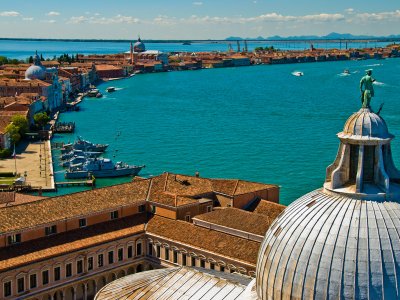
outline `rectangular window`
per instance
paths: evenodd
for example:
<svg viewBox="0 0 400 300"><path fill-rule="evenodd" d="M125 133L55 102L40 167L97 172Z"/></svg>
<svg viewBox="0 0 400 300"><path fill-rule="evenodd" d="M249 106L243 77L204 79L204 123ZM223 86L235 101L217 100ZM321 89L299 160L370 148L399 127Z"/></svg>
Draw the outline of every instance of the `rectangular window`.
<svg viewBox="0 0 400 300"><path fill-rule="evenodd" d="M200 260L200 266L201 268L205 268L205 261L204 260Z"/></svg>
<svg viewBox="0 0 400 300"><path fill-rule="evenodd" d="M223 272L225 271L225 267L224 266L220 266L220 271Z"/></svg>
<svg viewBox="0 0 400 300"><path fill-rule="evenodd" d="M207 212L211 212L212 210L212 206L207 206Z"/></svg>
<svg viewBox="0 0 400 300"><path fill-rule="evenodd" d="M89 257L88 260L88 270L92 270L93 268L93 257Z"/></svg>
<svg viewBox="0 0 400 300"><path fill-rule="evenodd" d="M142 255L142 243L137 243L136 248L136 256Z"/></svg>
<svg viewBox="0 0 400 300"><path fill-rule="evenodd" d="M118 211L115 211L111 212L111 219L114 220L112 219L117 219L118 217Z"/></svg>
<svg viewBox="0 0 400 300"><path fill-rule="evenodd" d="M47 235L56 234L57 232L57 226L55 225L51 225L53 226L45 227L45 235Z"/></svg>
<svg viewBox="0 0 400 300"><path fill-rule="evenodd" d="M78 262L77 260L77 274L79 274L83 273L83 260L79 260Z"/></svg>
<svg viewBox="0 0 400 300"><path fill-rule="evenodd" d="M178 253L175 251L173 251L173 263L177 263L178 259Z"/></svg>
<svg viewBox="0 0 400 300"><path fill-rule="evenodd" d="M214 263L210 263L210 269L214 270L215 268L215 264Z"/></svg>
<svg viewBox="0 0 400 300"><path fill-rule="evenodd" d="M57 281L61 279L61 268L59 267L55 267L54 270L54 281Z"/></svg>
<svg viewBox="0 0 400 300"><path fill-rule="evenodd" d="M25 288L25 284L23 276L22 278L18 278L17 281L17 292L20 293L24 292Z"/></svg>
<svg viewBox="0 0 400 300"><path fill-rule="evenodd" d="M191 266L196 266L196 258L195 257L191 257Z"/></svg>
<svg viewBox="0 0 400 300"><path fill-rule="evenodd" d="M133 256L133 247L132 246L128 246L128 258L132 258Z"/></svg>
<svg viewBox="0 0 400 300"><path fill-rule="evenodd" d="M156 248L156 255L159 259L160 257L160 253L161 249L160 245L157 245Z"/></svg>
<svg viewBox="0 0 400 300"><path fill-rule="evenodd" d="M148 245L148 252L150 256L153 256L153 246L150 242Z"/></svg>
<svg viewBox="0 0 400 300"><path fill-rule="evenodd" d="M165 248L165 260L169 260L170 259L169 254L169 249L167 248Z"/></svg>
<svg viewBox="0 0 400 300"><path fill-rule="evenodd" d="M11 283L11 281L7 281L9 282L5 282L3 286L3 290L4 292L3 291L4 297L6 297L11 296L12 292Z"/></svg>
<svg viewBox="0 0 400 300"><path fill-rule="evenodd" d="M118 261L122 261L123 259L123 248L119 248L121 249L118 249Z"/></svg>
<svg viewBox="0 0 400 300"><path fill-rule="evenodd" d="M102 267L104 263L103 258L103 254L99 254L98 257L98 267Z"/></svg>
<svg viewBox="0 0 400 300"><path fill-rule="evenodd" d="M190 215L186 215L185 217L185 221L190 222Z"/></svg>
<svg viewBox="0 0 400 300"><path fill-rule="evenodd" d="M187 264L186 260L187 258L186 254L182 254L182 265L184 266L188 265Z"/></svg>
<svg viewBox="0 0 400 300"><path fill-rule="evenodd" d="M42 272L42 283L43 285L47 285L49 282L49 271L47 270L43 271Z"/></svg>
<svg viewBox="0 0 400 300"><path fill-rule="evenodd" d="M113 251L109 251L108 254L108 264L113 264L114 262L114 255Z"/></svg>
<svg viewBox="0 0 400 300"><path fill-rule="evenodd" d="M141 214L141 212L145 212L145 205L140 205L138 208L138 210Z"/></svg>
<svg viewBox="0 0 400 300"><path fill-rule="evenodd" d="M66 266L66 277L71 277L72 275L72 263L68 263Z"/></svg>
<svg viewBox="0 0 400 300"><path fill-rule="evenodd" d="M19 233L17 234L15 234L8 236L8 245L17 244L15 243L20 243L21 241L21 234Z"/></svg>
<svg viewBox="0 0 400 300"><path fill-rule="evenodd" d="M35 274L31 274L30 277L30 289L33 289L37 287L37 275Z"/></svg>
<svg viewBox="0 0 400 300"><path fill-rule="evenodd" d="M87 222L86 218L81 218L83 219L79 219L79 226L80 228L85 227L87 226Z"/></svg>

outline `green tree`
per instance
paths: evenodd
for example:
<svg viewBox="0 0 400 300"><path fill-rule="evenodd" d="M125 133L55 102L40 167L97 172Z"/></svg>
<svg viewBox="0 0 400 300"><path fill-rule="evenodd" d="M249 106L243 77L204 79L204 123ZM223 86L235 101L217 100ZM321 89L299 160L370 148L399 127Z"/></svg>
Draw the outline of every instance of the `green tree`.
<svg viewBox="0 0 400 300"><path fill-rule="evenodd" d="M14 115L11 120L14 125L18 128L18 133L22 136L28 131L29 127L28 121L27 118L21 115Z"/></svg>
<svg viewBox="0 0 400 300"><path fill-rule="evenodd" d="M28 60L28 63L32 64L33 62L33 56L30 56Z"/></svg>
<svg viewBox="0 0 400 300"><path fill-rule="evenodd" d="M21 136L19 132L19 127L12 123L10 123L10 124L6 126L5 131L7 133L10 135L11 142L15 144L19 142L21 138Z"/></svg>
<svg viewBox="0 0 400 300"><path fill-rule="evenodd" d="M8 58L4 56L0 56L0 65L7 64L8 62Z"/></svg>
<svg viewBox="0 0 400 300"><path fill-rule="evenodd" d="M42 127L42 130L46 124L50 121L50 117L48 116L46 112L42 112L44 113L38 113L34 115L34 119L35 123Z"/></svg>

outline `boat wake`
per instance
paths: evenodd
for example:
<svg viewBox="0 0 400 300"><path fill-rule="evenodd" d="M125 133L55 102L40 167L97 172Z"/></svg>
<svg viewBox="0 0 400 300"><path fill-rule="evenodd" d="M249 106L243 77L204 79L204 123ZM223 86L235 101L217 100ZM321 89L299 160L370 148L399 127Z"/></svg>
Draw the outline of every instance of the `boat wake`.
<svg viewBox="0 0 400 300"><path fill-rule="evenodd" d="M123 90L125 88L115 88L116 91Z"/></svg>
<svg viewBox="0 0 400 300"><path fill-rule="evenodd" d="M374 81L373 84L379 86L386 86L386 84L382 82L376 81Z"/></svg>
<svg viewBox="0 0 400 300"><path fill-rule="evenodd" d="M365 65L362 67L370 67L383 66L383 64L378 63L374 64Z"/></svg>

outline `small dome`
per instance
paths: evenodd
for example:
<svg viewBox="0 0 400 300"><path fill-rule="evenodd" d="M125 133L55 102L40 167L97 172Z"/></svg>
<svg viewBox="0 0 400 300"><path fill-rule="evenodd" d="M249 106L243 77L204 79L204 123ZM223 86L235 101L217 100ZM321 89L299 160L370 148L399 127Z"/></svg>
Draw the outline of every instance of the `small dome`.
<svg viewBox="0 0 400 300"><path fill-rule="evenodd" d="M259 252L256 273L257 293L260 300L273 299L399 299L400 295L400 254L399 250L400 238L398 233L400 204L396 202L381 202L357 200L345 196L325 194L320 189L305 195L288 206L285 210L274 222L267 232Z"/></svg>
<svg viewBox="0 0 400 300"><path fill-rule="evenodd" d="M144 52L145 50L145 46L143 42L142 42L140 38L139 37L137 41L134 45L134 51L137 52Z"/></svg>
<svg viewBox="0 0 400 300"><path fill-rule="evenodd" d="M386 123L383 118L373 112L368 108L361 108L360 110L349 117L345 124L342 132L338 134L339 138L353 139L355 140L368 138L369 139L389 139L394 137L389 133Z"/></svg>

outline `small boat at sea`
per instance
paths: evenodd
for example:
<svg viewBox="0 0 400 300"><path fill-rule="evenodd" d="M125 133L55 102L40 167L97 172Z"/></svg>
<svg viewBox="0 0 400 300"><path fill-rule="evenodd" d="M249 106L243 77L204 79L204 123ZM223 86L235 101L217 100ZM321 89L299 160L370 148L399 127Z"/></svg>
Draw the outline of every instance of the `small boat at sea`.
<svg viewBox="0 0 400 300"><path fill-rule="evenodd" d="M91 152L105 152L107 148L110 145L106 144L95 144L89 141L83 139L79 135L77 139L74 143L70 144L65 144L63 149L61 149L61 153L63 154L71 151L72 150L79 150Z"/></svg>
<svg viewBox="0 0 400 300"><path fill-rule="evenodd" d="M343 72L343 74L345 74L349 75L350 73L351 72L347 69L346 68Z"/></svg>
<svg viewBox="0 0 400 300"><path fill-rule="evenodd" d="M74 179L87 178L91 176L98 178L115 177L130 176L134 176L138 174L144 166L132 166L120 161L114 164L110 159L104 158L95 158L86 160L83 164L74 165L70 166L67 170L65 174L65 179Z"/></svg>
<svg viewBox="0 0 400 300"><path fill-rule="evenodd" d="M114 87L109 87L105 89L107 90L106 91L110 93L111 92L117 91L116 90L116 88Z"/></svg>
<svg viewBox="0 0 400 300"><path fill-rule="evenodd" d="M191 45L191 43L189 42L183 42L182 45Z"/></svg>
<svg viewBox="0 0 400 300"><path fill-rule="evenodd" d="M304 75L304 73L300 71L294 71L296 72L292 72L292 75L299 77Z"/></svg>
<svg viewBox="0 0 400 300"><path fill-rule="evenodd" d="M61 155L60 158L62 160L68 160L74 157L75 156L82 156L90 158L93 158L101 156L103 153L104 152L99 152L87 151L72 149L72 150L68 152Z"/></svg>

